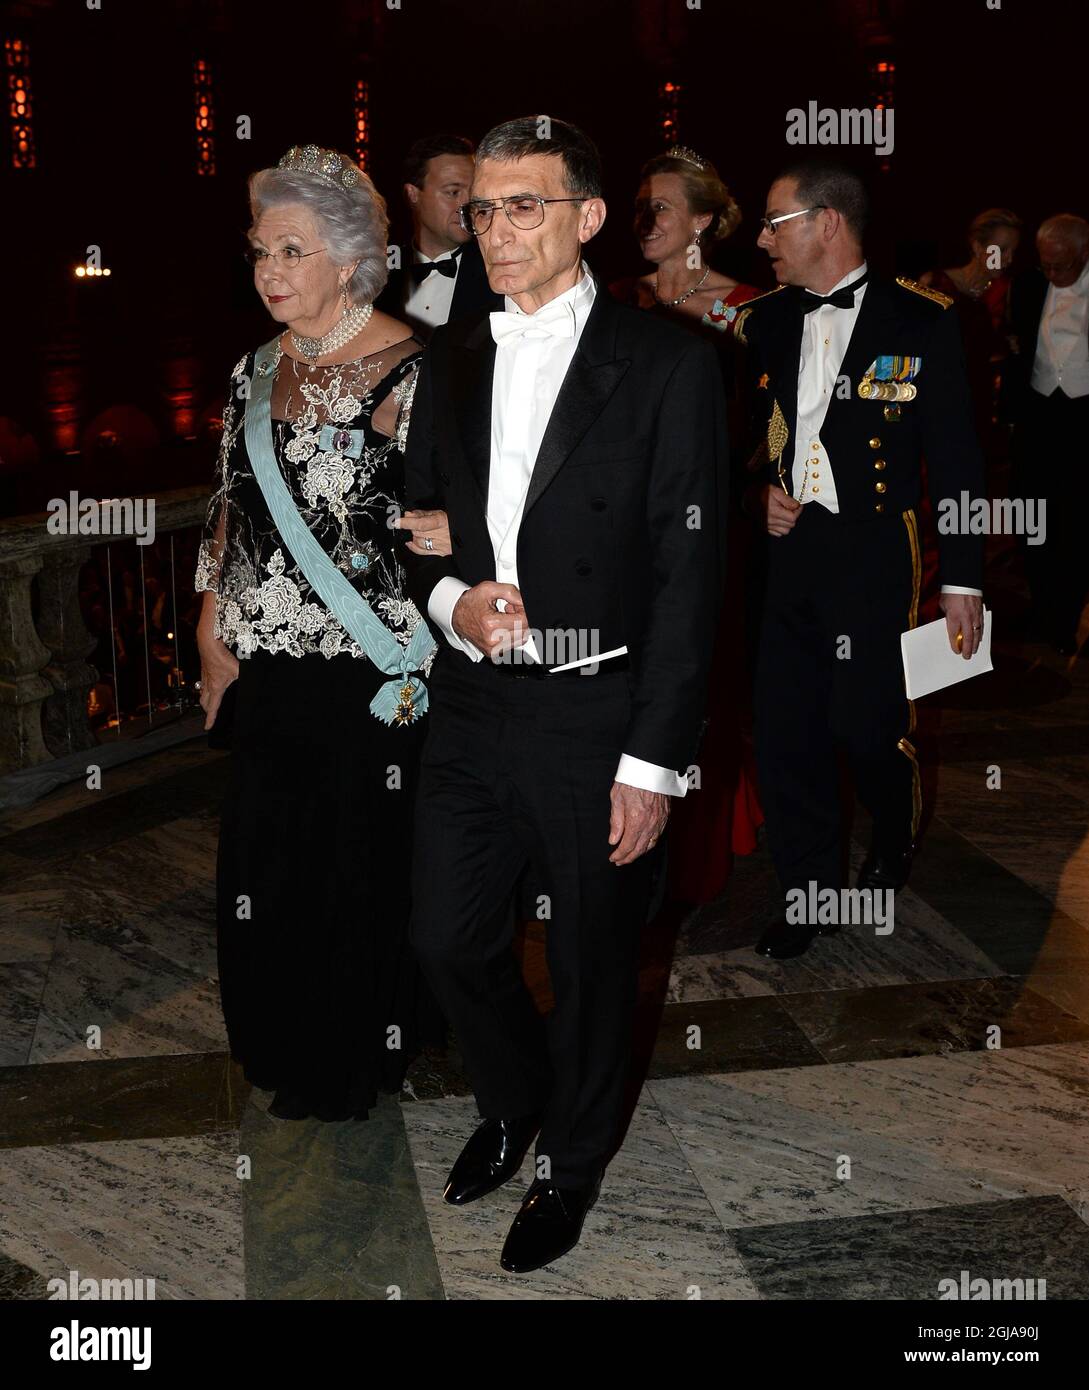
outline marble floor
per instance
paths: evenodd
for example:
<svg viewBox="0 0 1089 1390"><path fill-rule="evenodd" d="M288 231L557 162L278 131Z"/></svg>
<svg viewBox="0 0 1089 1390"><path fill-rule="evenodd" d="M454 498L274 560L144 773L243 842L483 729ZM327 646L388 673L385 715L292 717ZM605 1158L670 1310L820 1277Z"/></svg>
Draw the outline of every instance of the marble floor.
<svg viewBox="0 0 1089 1390"><path fill-rule="evenodd" d="M227 764L198 737L109 771L101 792L74 783L0 820L0 1300L43 1298L50 1277L155 1278L157 1299L935 1299L943 1277L1046 1278L1048 1299L1089 1297L1089 656L1071 665L1012 638L996 644L996 673L928 702L920 740L932 752L927 835L888 937L860 927L821 941L801 959L776 964L753 955L772 884L765 848L738 862L722 899L695 911L670 903L646 933L628 1129L576 1251L552 1267L518 1278L499 1269L498 1252L529 1175L462 1211L441 1203L441 1185L476 1116L455 1050L417 1061L401 1098L385 1098L365 1125L277 1122L230 1061L218 1004L213 917L216 816ZM526 929L523 965L543 1008L549 996L539 929Z"/></svg>

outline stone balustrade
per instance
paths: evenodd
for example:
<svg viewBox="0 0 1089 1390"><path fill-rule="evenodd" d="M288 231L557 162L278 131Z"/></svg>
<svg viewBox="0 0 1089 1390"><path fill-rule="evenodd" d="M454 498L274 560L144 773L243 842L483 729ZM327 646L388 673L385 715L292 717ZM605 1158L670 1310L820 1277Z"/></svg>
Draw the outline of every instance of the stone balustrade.
<svg viewBox="0 0 1089 1390"><path fill-rule="evenodd" d="M121 537L51 534L47 529L48 513L0 520L0 776L98 744L87 718L88 691L99 675L87 659L96 644L83 619L79 601L79 572L96 546ZM207 487L197 486L155 494L155 534L163 534L203 523L209 496Z"/></svg>

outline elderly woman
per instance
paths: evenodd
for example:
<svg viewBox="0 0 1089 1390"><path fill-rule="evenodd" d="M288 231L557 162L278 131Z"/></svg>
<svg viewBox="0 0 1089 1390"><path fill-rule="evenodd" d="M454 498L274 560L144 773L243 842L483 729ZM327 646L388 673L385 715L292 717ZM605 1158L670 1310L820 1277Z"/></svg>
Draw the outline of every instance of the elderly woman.
<svg viewBox="0 0 1089 1390"><path fill-rule="evenodd" d="M249 261L258 295L279 329L270 342L243 357L234 370L212 498L196 576L204 597L198 632L205 727L220 729L232 704L230 782L221 822L217 877L218 952L221 994L230 1047L252 1085L275 1092L269 1111L280 1118L363 1119L381 1091L396 1092L415 1053L441 1038L441 1022L407 948L410 827L434 642L407 594L399 551L402 456L421 351L406 325L372 308L386 278L386 205L364 172L336 151L306 145L250 178ZM412 546L449 553L445 529L422 517Z"/></svg>

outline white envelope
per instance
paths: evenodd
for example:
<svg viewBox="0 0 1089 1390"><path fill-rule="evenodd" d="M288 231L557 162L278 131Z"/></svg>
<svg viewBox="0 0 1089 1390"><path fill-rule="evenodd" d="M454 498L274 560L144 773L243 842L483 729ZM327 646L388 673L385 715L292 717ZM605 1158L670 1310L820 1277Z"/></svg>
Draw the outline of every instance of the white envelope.
<svg viewBox="0 0 1089 1390"><path fill-rule="evenodd" d="M984 608L981 647L967 660L950 648L945 617L903 633L901 643L907 697L913 700L993 669L991 658L991 613Z"/></svg>

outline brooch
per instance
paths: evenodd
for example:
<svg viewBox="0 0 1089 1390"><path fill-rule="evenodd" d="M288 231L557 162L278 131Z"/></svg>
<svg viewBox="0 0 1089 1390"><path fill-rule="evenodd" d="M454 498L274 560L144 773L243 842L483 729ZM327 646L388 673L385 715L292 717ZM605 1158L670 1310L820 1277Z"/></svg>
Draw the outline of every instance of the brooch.
<svg viewBox="0 0 1089 1390"><path fill-rule="evenodd" d="M332 452L358 460L362 455L364 444L364 431L360 429L352 430L327 422L318 433L318 448L323 452Z"/></svg>

